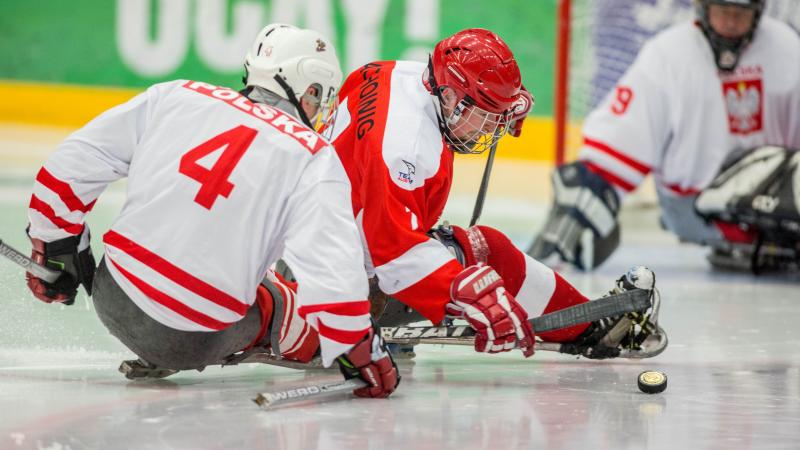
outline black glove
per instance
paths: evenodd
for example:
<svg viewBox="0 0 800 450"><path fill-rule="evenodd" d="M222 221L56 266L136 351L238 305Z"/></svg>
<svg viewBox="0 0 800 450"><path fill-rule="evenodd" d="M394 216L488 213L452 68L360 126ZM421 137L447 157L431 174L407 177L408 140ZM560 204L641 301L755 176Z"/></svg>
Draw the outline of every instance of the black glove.
<svg viewBox="0 0 800 450"><path fill-rule="evenodd" d="M26 272L26 278L28 286L36 298L46 303L58 302L68 305L73 304L79 284L83 285L88 295L92 294L92 283L96 267L94 258L89 245L90 237L88 226L84 225L84 229L81 234L50 242L45 242L36 238L30 238L33 246L31 259L40 264L62 272L61 276L53 283L49 283Z"/></svg>
<svg viewBox="0 0 800 450"><path fill-rule="evenodd" d="M558 167L552 176L554 195L554 203L543 229L527 252L532 257L546 264L553 264L557 258L572 264L583 270L592 270L605 261L618 247L620 240L620 230L617 216L619 209L619 198L614 188L599 175L591 171L583 161L578 161Z"/></svg>

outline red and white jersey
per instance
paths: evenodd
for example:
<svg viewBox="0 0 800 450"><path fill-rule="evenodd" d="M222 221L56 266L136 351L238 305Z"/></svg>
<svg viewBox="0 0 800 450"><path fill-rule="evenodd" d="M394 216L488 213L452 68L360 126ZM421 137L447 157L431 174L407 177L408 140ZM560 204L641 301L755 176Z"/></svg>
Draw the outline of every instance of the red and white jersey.
<svg viewBox="0 0 800 450"><path fill-rule="evenodd" d="M348 204L350 185L339 159L328 142L290 116L272 107L253 103L235 91L198 82L180 80L156 85L128 102L105 112L65 140L47 161L37 176L29 211L30 236L50 241L81 233L85 216L108 183L128 176L127 197L119 216L103 238L108 268L118 284L146 314L168 327L188 331L218 331L241 319L256 298L256 288L271 264L283 256L300 282L297 296L298 312L319 332L323 356L326 365L361 339L370 325L368 287L359 233Z"/></svg>
<svg viewBox="0 0 800 450"><path fill-rule="evenodd" d="M362 233L369 273L377 276L381 290L414 308L433 322L438 322L444 317L444 306L449 300L449 289L452 280L463 268L441 243L425 234L439 220L450 190L453 166L453 154L445 145L438 126L434 99L421 82L425 64L403 61L369 63L348 76L339 94L340 102L332 132L333 144L343 163L352 186L352 208Z"/></svg>
<svg viewBox="0 0 800 450"><path fill-rule="evenodd" d="M698 26L690 22L677 25L655 36L642 49L636 60L602 104L587 117L583 129L584 143L578 157L615 186L620 195L633 190L649 172L653 172L658 188L679 196L696 194L710 184L726 158L735 151L769 144L800 149L800 38L789 26L768 17L763 17L749 46L743 50L737 69L729 73L717 71L712 50Z"/></svg>

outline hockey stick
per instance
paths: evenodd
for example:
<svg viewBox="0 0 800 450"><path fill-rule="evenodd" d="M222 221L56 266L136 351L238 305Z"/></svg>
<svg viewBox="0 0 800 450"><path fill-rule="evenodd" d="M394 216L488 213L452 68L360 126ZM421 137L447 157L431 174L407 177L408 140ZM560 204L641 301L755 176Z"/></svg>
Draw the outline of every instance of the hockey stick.
<svg viewBox="0 0 800 450"><path fill-rule="evenodd" d="M643 312L653 306L649 291L638 289L612 295L540 316L529 320L537 333L565 328L606 318L636 312ZM413 345L422 344L473 345L475 332L469 325L446 327L381 327L381 335L387 343L392 343ZM262 351L254 351L226 361L221 365L233 365L249 363L258 363L305 370L313 369L320 370L324 369L318 356L307 363L301 363L277 358L266 350ZM534 344L537 350L561 352L561 344L538 341ZM640 357L634 354L622 356L631 358Z"/></svg>
<svg viewBox="0 0 800 450"><path fill-rule="evenodd" d="M636 312L644 312L653 306L649 291L637 289L612 295L540 316L529 320L537 333L565 328L606 318ZM413 345L422 344L473 345L475 330L466 325L446 327L381 327L381 335L387 343L392 343ZM254 351L226 361L222 365L231 365L251 363L265 364L304 370L325 370L318 356L307 363L301 363L277 358L266 350L262 351ZM560 343L537 341L534 348L538 351L548 351L564 353ZM640 358L654 356L658 353L640 353L623 351L619 356L625 358Z"/></svg>
<svg viewBox="0 0 800 450"><path fill-rule="evenodd" d="M606 318L634 312L644 312L652 306L650 291L635 289L612 295L570 307L537 317L529 320L537 333L561 329ZM472 338L475 334L475 330L467 324L447 327L381 327L381 335L387 343L410 344L472 344Z"/></svg>
<svg viewBox="0 0 800 450"><path fill-rule="evenodd" d="M259 393L253 401L263 409L269 409L278 406L308 400L314 398L324 397L364 387L368 384L361 379L353 378L341 382L310 385L303 387L281 391Z"/></svg>
<svg viewBox="0 0 800 450"><path fill-rule="evenodd" d="M651 292L637 289L616 294L531 319L533 328L541 332L554 330L622 314L643 312L652 307ZM471 345L474 340L475 330L468 326L457 326L453 327L385 327L380 330L386 342L406 344L444 344ZM283 391L259 393L253 401L263 409L269 409L277 406L306 400L366 386L364 380L350 379L342 382L330 384L312 385ZM622 350L618 357L638 358L653 356L661 352L666 345L666 335L662 344L654 354L638 354L633 351ZM561 344L536 341L536 350L561 351ZM239 362L256 362L258 354L243 359ZM264 363L269 358L259 360Z"/></svg>
<svg viewBox="0 0 800 450"><path fill-rule="evenodd" d="M645 290L637 289L612 295L530 319L531 324L536 332L545 332L596 321L605 318L634 313L643 313L653 306L651 292ZM381 329L382 336L386 342L409 345L426 344L461 345L474 345L475 329L466 325L445 327L385 327ZM667 335L655 325L648 324L647 334L642 334L642 340L637 343L637 348L623 348L614 357L639 359L653 357L663 352L668 343ZM551 342L545 342L537 340L534 347L538 351L550 351L569 354L576 354L576 349L574 345ZM599 356L580 351L585 357L601 358L609 356ZM640 315L645 323L649 317ZM640 346L646 341L648 345L644 347Z"/></svg>
<svg viewBox="0 0 800 450"><path fill-rule="evenodd" d="M496 129L493 135L495 139L490 148L486 164L479 189L469 226L471 227L476 224L482 212L484 202L493 165L494 157L496 152L497 144L500 143Z"/></svg>
<svg viewBox="0 0 800 450"><path fill-rule="evenodd" d="M0 254L1 254L16 264L24 268L28 272L41 279L49 283L55 282L61 274L61 272L44 266L32 260L28 257L11 247L0 239Z"/></svg>

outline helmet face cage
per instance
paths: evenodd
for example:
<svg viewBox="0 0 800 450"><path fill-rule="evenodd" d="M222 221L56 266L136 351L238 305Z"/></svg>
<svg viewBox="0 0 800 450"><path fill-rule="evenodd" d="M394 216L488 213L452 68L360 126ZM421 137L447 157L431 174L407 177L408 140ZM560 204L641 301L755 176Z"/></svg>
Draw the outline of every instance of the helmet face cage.
<svg viewBox="0 0 800 450"><path fill-rule="evenodd" d="M428 69L423 76L423 81L428 89L439 101L437 113L442 134L452 150L461 153L481 153L494 145L506 133L514 105L518 99L521 86L521 75L512 52L500 37L488 30L470 27L438 42L429 58ZM455 106L449 111L450 101L446 112L443 95L446 88L455 91Z"/></svg>
<svg viewBox="0 0 800 450"><path fill-rule="evenodd" d="M456 152L466 154L480 154L493 146L504 136L507 131L510 115L510 110L499 114L487 111L477 106L467 96L459 101L451 114L444 120L446 131L443 136L451 149Z"/></svg>
<svg viewBox="0 0 800 450"><path fill-rule="evenodd" d="M311 119L315 130L327 140L331 140L333 130L338 111L338 95L331 95L327 101L321 104L315 117Z"/></svg>
<svg viewBox="0 0 800 450"><path fill-rule="evenodd" d="M752 39L759 22L764 5L764 0L741 0L737 1L727 0L695 0L696 14L702 30L713 50L716 66L722 71L731 71L735 69L738 63L741 51ZM728 5L754 10L753 22L749 32L740 38L732 39L726 38L715 31L709 21L708 9L710 5Z"/></svg>

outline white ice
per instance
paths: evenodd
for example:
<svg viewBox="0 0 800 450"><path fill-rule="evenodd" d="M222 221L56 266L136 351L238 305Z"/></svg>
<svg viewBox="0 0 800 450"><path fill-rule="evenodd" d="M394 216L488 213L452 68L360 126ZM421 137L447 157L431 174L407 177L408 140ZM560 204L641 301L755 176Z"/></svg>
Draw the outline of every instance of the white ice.
<svg viewBox="0 0 800 450"><path fill-rule="evenodd" d="M591 275L567 271L563 274L587 295L600 296L629 265L646 264L655 271L663 300L661 322L671 338L668 350L654 359L594 361L540 351L527 361L519 353L496 356L479 355L464 347L418 347L415 362L402 364L402 384L389 400L364 400L343 394L327 400L262 412L251 400L258 392L339 380L337 372L305 372L275 367L250 365L181 373L155 382L130 382L115 370L121 361L134 356L106 333L84 295L71 307L40 304L27 293L22 272L6 261L0 261L0 449L219 449L242 448L297 449L437 449L441 448L656 449L800 449L800 284L797 276L758 276L714 271L706 264L703 248L681 244L658 228L656 210L626 211L622 247L607 264ZM27 251L25 210L35 170L63 132L0 126L0 239ZM519 171L499 164L482 222L508 231L520 246L526 246L541 223L546 200L506 194L510 189L546 189L542 168L528 167L528 177L508 188L504 170ZM96 244L118 209L125 187L117 185L103 195L90 220ZM459 166L456 173L469 173L473 191L458 188L445 216L460 224L468 219L480 164L473 167ZM650 395L637 391L636 376L645 369L666 372L669 384L665 393Z"/></svg>

